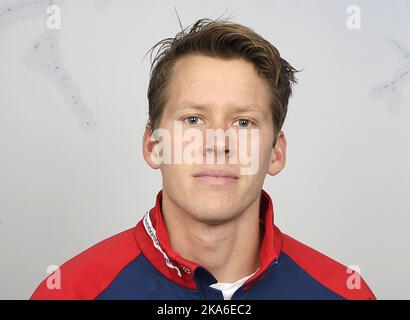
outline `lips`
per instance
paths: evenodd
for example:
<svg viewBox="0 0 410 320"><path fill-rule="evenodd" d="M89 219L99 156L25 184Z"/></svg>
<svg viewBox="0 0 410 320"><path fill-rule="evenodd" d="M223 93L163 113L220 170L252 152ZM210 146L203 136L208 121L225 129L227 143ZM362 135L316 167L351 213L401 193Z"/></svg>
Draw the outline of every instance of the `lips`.
<svg viewBox="0 0 410 320"><path fill-rule="evenodd" d="M240 177L233 172L227 170L223 170L211 169L209 170L205 170L193 175L194 178L203 183L210 185L230 185L236 182L239 178Z"/></svg>
<svg viewBox="0 0 410 320"><path fill-rule="evenodd" d="M210 170L205 170L200 172L196 174L194 174L194 177L207 177L205 176L214 177L219 177L221 178L226 177L224 178L238 179L238 175L232 172L227 170L209 169Z"/></svg>

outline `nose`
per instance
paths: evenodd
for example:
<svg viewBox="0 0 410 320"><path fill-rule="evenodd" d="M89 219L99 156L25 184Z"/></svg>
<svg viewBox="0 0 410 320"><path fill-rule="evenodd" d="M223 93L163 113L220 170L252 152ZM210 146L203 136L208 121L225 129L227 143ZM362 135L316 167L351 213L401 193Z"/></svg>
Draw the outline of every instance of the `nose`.
<svg viewBox="0 0 410 320"><path fill-rule="evenodd" d="M204 156L206 157L208 164L212 159L212 163L223 164L228 163L228 160L235 155L236 143L236 139L234 135L234 130L226 130L220 128L216 129L207 129L206 132L204 152Z"/></svg>
<svg viewBox="0 0 410 320"><path fill-rule="evenodd" d="M207 142L206 149L205 147L206 154L211 154L213 153L218 155L219 154L229 155L230 150L229 147L229 143L215 143L212 147L212 143L211 142ZM218 138L217 140L219 140Z"/></svg>

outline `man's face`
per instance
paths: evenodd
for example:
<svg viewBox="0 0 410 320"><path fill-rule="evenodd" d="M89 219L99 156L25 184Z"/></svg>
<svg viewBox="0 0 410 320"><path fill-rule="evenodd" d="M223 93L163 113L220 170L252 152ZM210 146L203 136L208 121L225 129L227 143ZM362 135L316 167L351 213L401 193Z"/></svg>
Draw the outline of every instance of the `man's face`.
<svg viewBox="0 0 410 320"><path fill-rule="evenodd" d="M223 223L237 217L258 199L266 173L277 174L285 163L275 167L271 166L277 156L273 147L274 133L270 103L270 89L267 81L260 77L253 64L242 59L232 59L228 60L200 55L189 55L178 60L174 66L169 85L168 98L159 124L160 128L170 133L173 151L178 143L183 152L192 141L175 140L190 129L202 133L203 142L195 145L191 151L196 152L196 161L202 156L203 162L186 163L185 158L177 162L173 154L171 163L162 163L159 167L162 173L164 194L177 206L193 218L204 223L213 224ZM236 144L229 144L229 137L221 140L216 139L210 144L205 132L210 129L221 129L227 133L228 128L237 137ZM242 169L251 166L240 161L240 152L251 156L252 151L257 150L257 156L253 151L253 161L257 161L256 170L247 171ZM225 163L216 162L218 152L225 159ZM257 133L258 139L252 139L251 130ZM236 153L236 162L228 160ZM177 133L175 124L179 125L182 131ZM147 142L148 136L147 132L143 141ZM283 136L279 141L286 143ZM144 149L144 155L147 161L147 155ZM208 161L214 159L213 163Z"/></svg>

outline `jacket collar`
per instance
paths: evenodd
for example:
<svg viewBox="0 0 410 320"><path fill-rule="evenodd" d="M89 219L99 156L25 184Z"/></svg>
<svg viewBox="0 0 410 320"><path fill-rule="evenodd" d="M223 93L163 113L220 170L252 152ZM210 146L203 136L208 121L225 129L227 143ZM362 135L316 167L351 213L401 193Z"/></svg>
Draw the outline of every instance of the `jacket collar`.
<svg viewBox="0 0 410 320"><path fill-rule="evenodd" d="M161 211L162 189L157 196L155 206L149 211L145 215L141 221L137 224L134 234L141 251L148 261L161 273L170 280L180 285L193 290L197 289L197 285L195 279L195 271L199 268L204 268L194 262L185 259L172 250ZM260 219L264 228L264 234L260 252L260 268L252 277L245 282L245 286L248 284L255 284L264 274L267 270L277 259L280 253L282 245L282 235L280 231L274 224L274 216L272 200L263 189L261 193Z"/></svg>

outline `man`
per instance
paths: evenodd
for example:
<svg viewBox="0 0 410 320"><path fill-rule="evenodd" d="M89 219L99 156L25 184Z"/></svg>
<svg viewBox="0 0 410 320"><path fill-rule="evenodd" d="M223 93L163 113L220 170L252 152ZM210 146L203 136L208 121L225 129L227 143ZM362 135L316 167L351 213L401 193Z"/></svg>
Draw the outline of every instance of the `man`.
<svg viewBox="0 0 410 320"><path fill-rule="evenodd" d="M159 42L153 49L159 48L152 65L148 94L149 106L149 119L143 139L143 157L152 168L161 170L164 188L158 193L155 205L135 227L118 234L95 245L62 265L59 271L61 282L59 290L49 286L54 274L45 279L33 294L32 299L375 299L374 295L361 277L350 269L281 232L274 224L272 200L262 188L266 174L274 176L284 168L286 160L286 138L282 129L297 70L281 57L277 49L251 29L228 21L202 19L176 36Z"/></svg>

